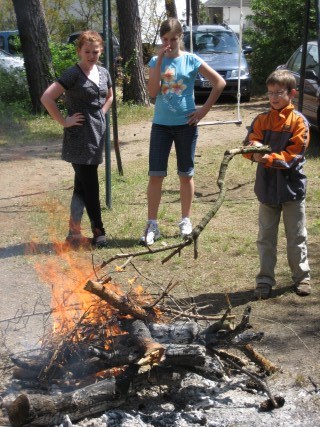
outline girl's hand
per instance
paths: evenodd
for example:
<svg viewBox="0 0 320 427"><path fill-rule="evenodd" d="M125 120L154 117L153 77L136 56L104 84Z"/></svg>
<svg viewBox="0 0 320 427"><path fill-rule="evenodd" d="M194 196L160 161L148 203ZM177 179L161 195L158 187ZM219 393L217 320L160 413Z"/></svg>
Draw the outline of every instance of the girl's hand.
<svg viewBox="0 0 320 427"><path fill-rule="evenodd" d="M202 108L201 108L197 110L188 115L188 124L192 126L193 126L197 125L200 120L207 114L202 111Z"/></svg>
<svg viewBox="0 0 320 427"><path fill-rule="evenodd" d="M82 126L84 121L85 121L85 116L81 113L76 113L71 116L67 116L65 120L65 124L64 127L66 128L74 126Z"/></svg>
<svg viewBox="0 0 320 427"><path fill-rule="evenodd" d="M157 54L158 58L158 59L162 60L166 53L171 51L170 45L162 45L159 49Z"/></svg>

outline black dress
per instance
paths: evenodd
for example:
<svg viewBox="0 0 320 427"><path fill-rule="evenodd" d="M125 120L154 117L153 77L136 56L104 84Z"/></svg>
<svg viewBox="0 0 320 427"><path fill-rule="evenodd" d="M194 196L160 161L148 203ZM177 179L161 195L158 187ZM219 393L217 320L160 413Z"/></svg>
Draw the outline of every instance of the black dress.
<svg viewBox="0 0 320 427"><path fill-rule="evenodd" d="M92 165L102 163L106 126L106 122L102 107L105 103L108 90L112 86L110 74L105 68L98 66L99 76L99 85L90 80L81 69L79 65L75 65L64 72L58 80L65 90L65 98L68 115L70 116L76 113L81 113L85 116L85 120L82 126L73 126L68 128L64 128L64 134L62 152L62 159L71 163Z"/></svg>

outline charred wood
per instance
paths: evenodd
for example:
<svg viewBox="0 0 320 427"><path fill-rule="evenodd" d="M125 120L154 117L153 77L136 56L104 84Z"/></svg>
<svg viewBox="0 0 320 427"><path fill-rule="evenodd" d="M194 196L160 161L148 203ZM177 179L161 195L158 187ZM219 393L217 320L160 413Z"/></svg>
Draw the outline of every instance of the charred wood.
<svg viewBox="0 0 320 427"><path fill-rule="evenodd" d="M148 326L152 337L156 340L161 343L168 343L185 344L194 342L198 337L200 331L199 327L197 323L193 321L183 321L179 322L175 322L170 324L150 323Z"/></svg>
<svg viewBox="0 0 320 427"><path fill-rule="evenodd" d="M60 394L56 396L52 396L39 394L22 394L16 398L14 402L9 406L8 411L9 419L13 426L22 426L26 424L42 426L52 426L62 422L64 415L68 414L71 420L75 421L85 417L102 412L106 410L120 406L124 401L124 396L130 387L130 378L127 374L116 378L107 379L72 392ZM134 372L129 372L132 376Z"/></svg>
<svg viewBox="0 0 320 427"><path fill-rule="evenodd" d="M124 374L112 379L103 380L95 384L68 393L64 393L56 396L51 396L39 394L22 394L16 398L14 402L9 405L8 410L9 419L13 427L19 427L27 424L30 426L43 426L47 427L61 424L66 414L70 417L71 421L77 421L83 418L101 413L106 410L118 407L125 402L126 396L134 394L141 389L145 389L153 385L168 385L170 386L179 384L184 375L185 370L177 371L169 368L154 367L148 372L137 374L137 368L131 366Z"/></svg>
<svg viewBox="0 0 320 427"><path fill-rule="evenodd" d="M206 351L205 347L196 344L182 345L175 344L165 345L165 354L164 366L168 365L173 367L176 366L184 366L186 367L201 366L205 364L206 356Z"/></svg>
<svg viewBox="0 0 320 427"><path fill-rule="evenodd" d="M195 373L203 377L214 381L221 380L225 375L225 373L221 367L214 359L209 356L206 356L203 364L201 365L197 365L189 366L185 368L187 371Z"/></svg>
<svg viewBox="0 0 320 427"><path fill-rule="evenodd" d="M164 351L164 347L159 343L152 338L150 332L148 328L142 320L130 320L126 319L121 323L124 329L129 332L129 335L132 339L135 345L143 352L143 356L136 362L140 365L150 365L159 364L163 355Z"/></svg>
<svg viewBox="0 0 320 427"><path fill-rule="evenodd" d="M91 354L101 359L106 367L115 367L119 366L128 365L136 362L141 357L143 353L137 348L133 348L131 347L127 348L123 347L123 348L115 350L106 350L93 346L89 346L89 350Z"/></svg>

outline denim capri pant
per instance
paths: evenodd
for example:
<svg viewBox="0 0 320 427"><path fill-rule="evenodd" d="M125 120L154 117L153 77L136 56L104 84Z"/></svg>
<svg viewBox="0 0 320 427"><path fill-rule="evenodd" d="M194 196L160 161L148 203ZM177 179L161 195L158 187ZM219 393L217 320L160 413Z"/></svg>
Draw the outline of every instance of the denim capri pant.
<svg viewBox="0 0 320 427"><path fill-rule="evenodd" d="M175 145L177 164L178 176L192 177L194 174L194 160L196 145L198 134L198 130L197 126L183 125L172 126L153 124L152 125L150 140L149 163L149 176L167 176L168 161L173 141Z"/></svg>

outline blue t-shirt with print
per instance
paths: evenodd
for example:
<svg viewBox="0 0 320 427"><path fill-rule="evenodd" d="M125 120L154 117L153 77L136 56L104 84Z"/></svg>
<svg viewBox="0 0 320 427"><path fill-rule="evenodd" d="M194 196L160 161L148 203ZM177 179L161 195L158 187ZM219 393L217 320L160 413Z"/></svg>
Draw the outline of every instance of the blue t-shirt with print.
<svg viewBox="0 0 320 427"><path fill-rule="evenodd" d="M188 121L188 115L195 110L194 93L194 83L198 70L202 63L199 57L192 53L184 52L181 56L174 58L164 57L161 66L161 87L156 99L153 123L157 124L170 126L175 125L185 125ZM150 68L154 68L158 57L154 56L149 63Z"/></svg>

